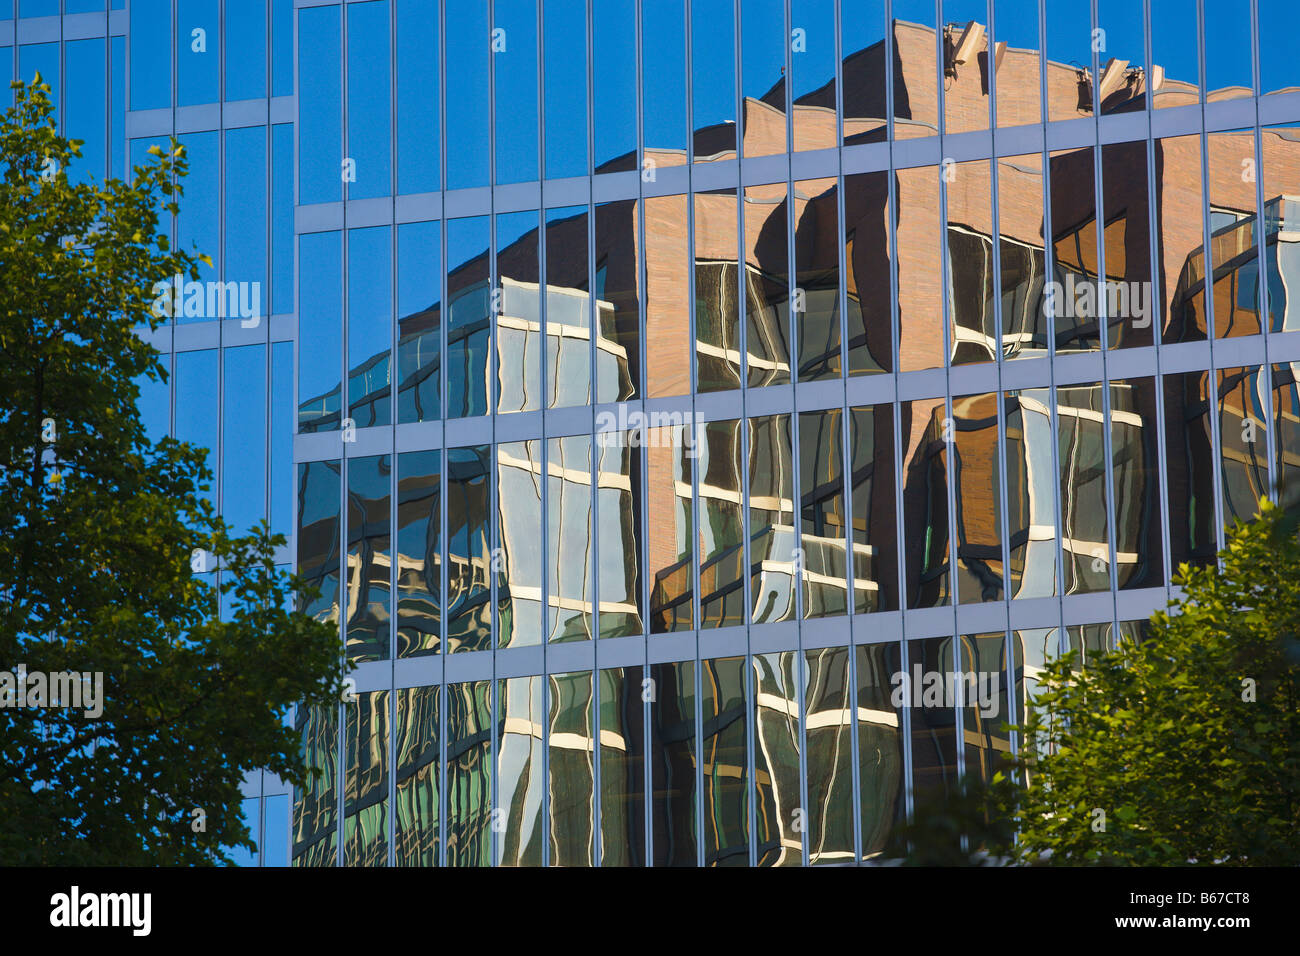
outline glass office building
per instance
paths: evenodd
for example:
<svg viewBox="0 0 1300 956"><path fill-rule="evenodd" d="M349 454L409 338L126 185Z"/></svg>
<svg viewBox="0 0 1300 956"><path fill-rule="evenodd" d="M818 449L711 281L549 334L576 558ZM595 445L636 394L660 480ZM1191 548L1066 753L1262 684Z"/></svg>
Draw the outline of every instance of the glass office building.
<svg viewBox="0 0 1300 956"><path fill-rule="evenodd" d="M173 134L186 146L192 167L173 237L212 256L205 289L149 338L169 357L170 383L145 385L141 408L151 428L213 449L214 500L237 527L266 519L290 541L281 558L321 589L309 612L336 622L354 663L355 696L296 718L315 783L298 793L265 773L248 780L246 810L264 865L797 865L871 861L917 802L943 798L962 775L990 776L1046 658L1137 638L1182 563L1206 563L1262 493L1300 500L1300 255L1300 9L1287 0L362 0L61 0L2 0L0 51L16 77L50 79L65 132L84 139L87 171L117 175ZM930 700L899 679L957 672L986 678L987 695Z"/></svg>

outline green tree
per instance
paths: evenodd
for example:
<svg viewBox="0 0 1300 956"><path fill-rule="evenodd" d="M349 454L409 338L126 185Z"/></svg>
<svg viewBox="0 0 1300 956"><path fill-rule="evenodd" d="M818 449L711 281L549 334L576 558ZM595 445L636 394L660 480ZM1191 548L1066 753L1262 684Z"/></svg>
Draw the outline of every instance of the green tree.
<svg viewBox="0 0 1300 956"><path fill-rule="evenodd" d="M273 550L285 542L262 527L239 537L221 520L204 494L211 481L204 450L167 439L152 444L137 415L138 378L166 379L158 352L135 332L167 321L153 313L154 283L180 273L196 279L199 257L171 248L159 216L175 214L187 163L174 141L125 181L75 182L67 175L79 156L79 142L59 137L40 76L30 88L21 84L0 128L0 606L0 860L6 864L198 864L227 862L227 847L254 845L240 818L240 780L250 771L264 767L299 785L306 781L298 742L285 717L293 704L338 701L342 683L342 649L334 627L285 608L300 585L275 567ZM33 677L24 682L28 706L19 707L15 674L102 674L102 714L95 720L82 708L40 706ZM222 568L219 593L228 611L220 621L213 574L198 573L209 565Z"/></svg>
<svg viewBox="0 0 1300 956"><path fill-rule="evenodd" d="M1151 637L1090 658L1082 668L1073 652L1048 663L1028 710L1018 770L1027 784L1014 797L1019 839L1014 856L1023 863L1135 865L1296 865L1300 863L1300 551L1293 520L1265 499L1255 520L1231 529L1217 567L1181 567L1175 580L1184 593L1169 611L1153 614Z"/></svg>

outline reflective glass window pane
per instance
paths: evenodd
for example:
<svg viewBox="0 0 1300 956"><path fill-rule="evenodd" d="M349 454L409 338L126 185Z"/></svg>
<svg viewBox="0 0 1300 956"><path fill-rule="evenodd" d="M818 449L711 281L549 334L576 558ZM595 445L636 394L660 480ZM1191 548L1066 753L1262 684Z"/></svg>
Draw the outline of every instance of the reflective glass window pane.
<svg viewBox="0 0 1300 956"><path fill-rule="evenodd" d="M595 703L592 672L550 675L547 679L549 691L548 764L550 866L594 866L595 748Z"/></svg>
<svg viewBox="0 0 1300 956"><path fill-rule="evenodd" d="M223 380L224 406L222 420L222 516L238 533L244 533L266 517L267 433L267 376L266 345L225 348L222 353L224 368Z"/></svg>
<svg viewBox="0 0 1300 956"><path fill-rule="evenodd" d="M489 445L447 449L448 515L448 548L447 639L449 652L482 650L490 648L491 623L490 590L488 571L490 540L488 499L491 456Z"/></svg>
<svg viewBox="0 0 1300 956"><path fill-rule="evenodd" d="M687 426L648 428L644 429L647 465L647 548L650 562L647 573L650 578L650 631L655 633L688 629L694 627L692 559L693 512L692 475L696 453L686 443L698 439L698 433L689 436Z"/></svg>
<svg viewBox="0 0 1300 956"><path fill-rule="evenodd" d="M989 13L987 0L942 0L944 91L944 129L947 134L988 129L991 105L988 94L991 86L988 75L990 46L988 40Z"/></svg>
<svg viewBox="0 0 1300 956"><path fill-rule="evenodd" d="M996 293L1001 298L1001 353L1004 359L1042 357L1047 355L1050 334L1045 303L1046 261L1043 240L1043 182L1041 153L1000 157L996 162L999 213L998 242L1000 268Z"/></svg>
<svg viewBox="0 0 1300 956"><path fill-rule="evenodd" d="M220 44L220 0L176 0L177 46L177 106L184 106L219 101L219 80L221 59Z"/></svg>
<svg viewBox="0 0 1300 956"><path fill-rule="evenodd" d="M340 512L341 470L339 461L303 463L298 467L297 550L298 575L320 592L317 596L300 604L299 610L319 620L337 621L339 616L339 576L341 525Z"/></svg>
<svg viewBox="0 0 1300 956"><path fill-rule="evenodd" d="M1063 526L1061 533L1064 552L1064 590L1066 594L1109 590L1109 539L1105 477L1111 466L1105 454L1102 387L1099 383L1057 387L1057 398L1060 504Z"/></svg>
<svg viewBox="0 0 1300 956"><path fill-rule="evenodd" d="M359 693L356 700L344 707L345 723L346 757L344 785L343 853L344 865L368 867L387 865L388 842L389 706L389 691Z"/></svg>
<svg viewBox="0 0 1300 956"><path fill-rule="evenodd" d="M299 60L313 65L302 73L298 108L299 162L298 201L303 204L338 201L342 198L343 163L342 148L341 14L339 6L302 8L298 13Z"/></svg>
<svg viewBox="0 0 1300 956"><path fill-rule="evenodd" d="M597 434L595 448L597 467L596 505L597 509L599 562L597 568L597 590L599 598L599 636L603 638L641 634L645 630L641 612L643 517L645 502L642 480L641 442L628 431L610 431Z"/></svg>
<svg viewBox="0 0 1300 956"><path fill-rule="evenodd" d="M304 234L300 239L300 289L298 335L299 349L298 392L298 431L303 432L338 429L341 416L341 369L339 360L342 350L342 235L338 232Z"/></svg>
<svg viewBox="0 0 1300 956"><path fill-rule="evenodd" d="M1100 72L1095 95L1101 115L1146 109L1144 17L1143 5L1123 0L1098 0L1096 45Z"/></svg>
<svg viewBox="0 0 1300 956"><path fill-rule="evenodd" d="M840 3L840 19L843 90L843 145L885 140L887 110L885 78L887 66L886 57L886 21L884 0L857 0L850 11Z"/></svg>
<svg viewBox="0 0 1300 956"><path fill-rule="evenodd" d="M1205 268L1202 199L1202 165L1200 136L1191 135L1154 139L1157 210L1156 263L1162 277L1158 319L1163 343L1204 340L1209 329L1204 284Z"/></svg>
<svg viewBox="0 0 1300 956"><path fill-rule="evenodd" d="M745 682L745 657L704 660L701 667L701 700L703 727L701 758L703 769L704 832L703 837L705 866L747 866L749 862L749 779L747 750L748 716Z"/></svg>
<svg viewBox="0 0 1300 956"><path fill-rule="evenodd" d="M694 194L694 263L696 389L700 392L740 388L739 304L737 300L737 263L738 251L736 189L726 189Z"/></svg>
<svg viewBox="0 0 1300 956"><path fill-rule="evenodd" d="M135 111L171 107L172 41L170 0L134 0L130 10L129 39L131 47L130 68L131 109Z"/></svg>
<svg viewBox="0 0 1300 956"><path fill-rule="evenodd" d="M641 325L639 311L641 296L641 283L638 268L638 223L636 200L624 200L596 205L595 210L595 273L593 279L598 332L596 347L596 403L624 401L641 395Z"/></svg>
<svg viewBox="0 0 1300 956"><path fill-rule="evenodd" d="M1252 95L1253 90L1253 70L1251 16L1250 6L1235 0L1202 0L1204 20L1206 87L1207 102Z"/></svg>
<svg viewBox="0 0 1300 956"><path fill-rule="evenodd" d="M757 655L752 658L754 698L753 716L755 761L757 862L759 866L802 866L802 835L806 829L808 815L803 806L800 783L800 657L795 651Z"/></svg>
<svg viewBox="0 0 1300 956"><path fill-rule="evenodd" d="M892 0L892 28L894 72L894 136L898 139L932 136L938 133L938 103L935 4L932 0Z"/></svg>
<svg viewBox="0 0 1300 956"><path fill-rule="evenodd" d="M869 859L880 854L885 847L895 822L905 815L904 788L904 769L901 713L894 701L895 675L901 671L900 649L897 643L860 646L856 649L856 719L858 723L858 765L859 769L861 845L863 857ZM810 738L809 745L811 755L813 743Z"/></svg>
<svg viewBox="0 0 1300 956"><path fill-rule="evenodd" d="M1046 52L1047 116L1048 121L1065 120L1094 115L1092 74L1093 40L1090 6L1068 0L1046 0L1046 24L1047 46ZM1103 65L1105 53L1097 52Z"/></svg>
<svg viewBox="0 0 1300 956"><path fill-rule="evenodd" d="M845 228L844 233L848 372L852 375L893 370L892 299L890 284L890 256L889 173L875 172L844 177Z"/></svg>
<svg viewBox="0 0 1300 956"><path fill-rule="evenodd" d="M585 0L548 0L543 5L545 149L545 178L558 178L584 175L588 172L587 155L587 63L586 48L587 14Z"/></svg>
<svg viewBox="0 0 1300 956"><path fill-rule="evenodd" d="M1153 314L1150 250L1149 197L1147 178L1147 152L1145 142L1105 144L1101 149L1103 200L1105 285L1098 295L1104 298L1107 321L1108 347L1139 347L1153 344Z"/></svg>
<svg viewBox="0 0 1300 956"><path fill-rule="evenodd" d="M995 112L997 127L1009 127L1037 123L1042 119L1040 83L1041 79L1041 47L1039 37L1039 17L1038 0L992 0L993 20L991 28L996 94Z"/></svg>
<svg viewBox="0 0 1300 956"><path fill-rule="evenodd" d="M20 45L18 57L19 79L29 83L34 82L36 74L40 74L42 82L49 87L47 96L53 108L51 116L57 123L62 116L60 105L61 88L60 79L60 44L56 42Z"/></svg>
<svg viewBox="0 0 1300 956"><path fill-rule="evenodd" d="M1163 108L1199 103L1200 68L1199 61L1198 0L1150 0L1151 26L1152 72L1151 81L1153 108Z"/></svg>
<svg viewBox="0 0 1300 956"><path fill-rule="evenodd" d="M787 192L785 183L745 187L743 207L746 263L745 289L747 378L749 387L785 384L790 381L789 276L788 247Z"/></svg>
<svg viewBox="0 0 1300 956"><path fill-rule="evenodd" d="M171 405L170 397L171 383L160 378L155 379L143 374L135 379L135 384L140 391L136 404L145 433L150 442L156 443L169 433ZM161 353L157 359L169 376L173 357L168 353Z"/></svg>
<svg viewBox="0 0 1300 956"><path fill-rule="evenodd" d="M948 684L946 677L958 669L954 639L946 637L908 641L909 681L900 685L904 690L903 698L910 711L913 801L916 815L943 810L957 782L957 710L949 695L944 692Z"/></svg>
<svg viewBox="0 0 1300 956"><path fill-rule="evenodd" d="M239 309L235 314L227 306L224 318L239 317L245 327L257 327L253 320L261 321L267 301L267 134L264 126L228 130L224 131L225 163L224 218L225 236L223 253L225 282L238 283Z"/></svg>
<svg viewBox="0 0 1300 956"><path fill-rule="evenodd" d="M1300 499L1300 363L1281 363L1272 366L1272 386L1274 454L1274 467L1277 484L1274 495L1275 500L1284 507L1293 507Z"/></svg>
<svg viewBox="0 0 1300 956"><path fill-rule="evenodd" d="M946 446L953 452L952 471L955 486L957 533L957 587L959 604L1002 600L1004 596L1001 521L1001 478L998 457L999 439L998 396L995 392L953 397L951 439Z"/></svg>
<svg viewBox="0 0 1300 956"><path fill-rule="evenodd" d="M741 93L742 97L741 132L744 154L751 157L782 153L787 149L785 68L786 64L785 14L783 0L741 0Z"/></svg>
<svg viewBox="0 0 1300 956"><path fill-rule="evenodd" d="M849 647L832 647L804 651L805 724L808 800L808 850L810 864L846 862L854 858L854 823L852 726L853 714Z"/></svg>
<svg viewBox="0 0 1300 956"><path fill-rule="evenodd" d="M991 171L987 159L953 163L946 171L947 221L945 234L948 256L949 330L952 365L996 361L998 344L994 304L995 292L991 214Z"/></svg>
<svg viewBox="0 0 1300 956"><path fill-rule="evenodd" d="M836 179L829 178L794 182L794 309L800 382L838 378L842 369L841 352L839 258L838 193Z"/></svg>
<svg viewBox="0 0 1300 956"><path fill-rule="evenodd" d="M609 668L600 671L599 704L601 847L603 866L645 866L645 819L645 716L643 667Z"/></svg>
<svg viewBox="0 0 1300 956"><path fill-rule="evenodd" d="M391 114L389 5L387 0L371 0L367 2L347 4L347 107L348 113L346 159L352 161L343 168L343 181L347 183L347 198L356 199L390 195L391 189Z"/></svg>
<svg viewBox="0 0 1300 956"><path fill-rule="evenodd" d="M495 181L503 184L538 179L538 69L537 0L493 0L492 58L495 104Z"/></svg>
<svg viewBox="0 0 1300 956"><path fill-rule="evenodd" d="M593 169L603 172L621 171L635 168L637 143L637 103L636 0L604 0L591 6L593 34L593 140L594 144Z"/></svg>
<svg viewBox="0 0 1300 956"><path fill-rule="evenodd" d="M944 366L944 344L941 332L943 309L941 289L933 278L941 273L939 256L942 222L938 188L941 171L937 166L896 170L897 197L896 228L898 256L897 297L899 316L899 370L904 372Z"/></svg>
<svg viewBox="0 0 1300 956"><path fill-rule="evenodd" d="M908 608L936 607L948 604L950 600L946 453L944 438L946 411L944 400L940 398L903 402L900 409L903 458L903 530Z"/></svg>
<svg viewBox="0 0 1300 956"><path fill-rule="evenodd" d="M346 636L349 659L358 662L390 659L389 622L391 618L391 593L389 572L391 565L391 498L392 456L382 455L348 460L348 525L347 592L349 601Z"/></svg>
<svg viewBox="0 0 1300 956"><path fill-rule="evenodd" d="M1204 565L1213 562L1217 549L1216 530L1214 526L1214 495L1212 470L1205 465L1212 460L1211 423L1209 414L1208 371L1197 371L1164 376L1165 447L1171 556L1171 567L1176 568L1185 563Z"/></svg>
<svg viewBox="0 0 1300 956"><path fill-rule="evenodd" d="M843 614L847 612L846 534L843 460L842 410L833 410L803 413L799 417L801 555L797 553L802 567L797 569L802 582L804 618L809 618Z"/></svg>
<svg viewBox="0 0 1300 956"><path fill-rule="evenodd" d="M438 652L440 648L441 592L441 453L437 451L417 451L398 455L397 543L397 658L414 657Z"/></svg>
<svg viewBox="0 0 1300 956"><path fill-rule="evenodd" d="M267 17L265 0L225 0L224 15L225 46L224 81L224 100L236 100L266 97Z"/></svg>
<svg viewBox="0 0 1300 956"><path fill-rule="evenodd" d="M220 148L219 133L214 131L180 135L176 138L185 151L189 171L183 180L184 194L179 201L180 211L176 220L178 246L196 256L206 254L212 261L212 265L199 264L199 283L215 280L220 276L221 264ZM216 295L204 295L205 289L186 281L183 313L178 316L178 321L199 321L218 317Z"/></svg>
<svg viewBox="0 0 1300 956"><path fill-rule="evenodd" d="M1007 726L1011 720L1005 634L998 632L968 635L961 638L961 668L967 676L961 689L965 705L962 709L962 734L965 745L964 774L989 784L997 772L1007 773L1011 747Z"/></svg>
<svg viewBox="0 0 1300 956"><path fill-rule="evenodd" d="M448 288L450 311L448 334L448 417L467 417L486 414L488 410L488 352L491 334L489 257L490 225L488 216L448 220L446 233Z"/></svg>
<svg viewBox="0 0 1300 956"><path fill-rule="evenodd" d="M397 190L399 194L433 192L440 188L439 146L440 142L439 115L439 6L436 0L395 0L396 34L396 106Z"/></svg>
<svg viewBox="0 0 1300 956"><path fill-rule="evenodd" d="M1206 170L1210 221L1210 240L1213 298L1213 326L1217 338L1257 334L1261 331L1259 301L1258 244L1256 207L1255 142L1251 129L1208 133L1206 139L1208 162Z"/></svg>
<svg viewBox="0 0 1300 956"><path fill-rule="evenodd" d="M753 623L768 623L792 619L796 615L794 582L796 571L791 415L783 414L749 419L749 468L748 511L750 539L750 565ZM798 571L801 575L806 567L806 558L800 554Z"/></svg>
<svg viewBox="0 0 1300 956"><path fill-rule="evenodd" d="M490 681L473 681L448 685L446 725L446 862L448 866L490 866L493 837L491 733L492 688Z"/></svg>
<svg viewBox="0 0 1300 956"><path fill-rule="evenodd" d="M285 123L272 126L271 197L271 275L273 286L271 293L271 310L275 315L293 312L294 290L294 223L293 219L294 199L293 163L294 135L292 124Z"/></svg>
<svg viewBox="0 0 1300 956"><path fill-rule="evenodd" d="M455 145L447 150L446 186L451 189L487 185L489 176L489 89L488 58L494 41L488 20L490 3L456 3L445 5L446 105L445 121L447 142Z"/></svg>
<svg viewBox="0 0 1300 956"><path fill-rule="evenodd" d="M357 428L391 424L391 359L393 318L391 229L388 225L348 230L348 414Z"/></svg>
<svg viewBox="0 0 1300 956"><path fill-rule="evenodd" d="M289 796L285 794L274 794L263 798L263 820L261 854L261 866L266 867L288 867L290 861L289 838L290 840L289 805Z"/></svg>
<svg viewBox="0 0 1300 956"><path fill-rule="evenodd" d="M1154 379L1147 377L1112 381L1110 391L1111 469L1113 477L1116 575L1119 589L1159 587L1165 583L1159 493Z"/></svg>
<svg viewBox="0 0 1300 956"><path fill-rule="evenodd" d="M585 206L546 209L546 362L547 407L553 408L591 404L591 350L592 306L588 273L588 214Z"/></svg>
<svg viewBox="0 0 1300 956"><path fill-rule="evenodd" d="M337 822L338 818L338 755L339 715L336 707L300 706L296 708L296 729L302 742L301 755L308 772L306 787L294 789L292 866L332 867L336 865L338 848Z"/></svg>
<svg viewBox="0 0 1300 956"><path fill-rule="evenodd" d="M395 768L394 858L396 866L429 867L438 865L440 846L439 816L440 804L440 704L441 688L435 685L395 690L394 756Z"/></svg>
<svg viewBox="0 0 1300 956"><path fill-rule="evenodd" d="M1300 32L1300 7L1288 0L1257 0L1258 18L1258 33L1261 85L1260 92L1264 94L1294 90L1300 83L1295 71L1294 56L1294 39Z"/></svg>
<svg viewBox="0 0 1300 956"><path fill-rule="evenodd" d="M649 398L688 394L691 388L688 289L686 274L688 259L687 197L683 196L646 197L643 203L644 214L646 293L646 391Z"/></svg>
<svg viewBox="0 0 1300 956"><path fill-rule="evenodd" d="M694 155L696 161L710 161L736 157L735 23L734 0L691 0L692 92L692 124L694 132Z"/></svg>
<svg viewBox="0 0 1300 956"><path fill-rule="evenodd" d="M651 822L654 866L696 866L698 839L697 804L697 738L695 714L695 665L691 660L679 663L654 664L650 668L650 752L652 787Z"/></svg>
<svg viewBox="0 0 1300 956"><path fill-rule="evenodd" d="M104 86L106 75L106 48L104 38L69 41L65 47L65 76L67 87L64 121L65 134L71 138L83 140L80 157L73 168L73 181L84 182L90 177L102 182L106 175L107 143Z"/></svg>
<svg viewBox="0 0 1300 956"><path fill-rule="evenodd" d="M294 377L293 342L277 342L272 345L270 431L271 435L270 488L270 510L269 517L272 533L285 535L287 541L291 535L294 472L292 456L294 425L293 391Z"/></svg>
<svg viewBox="0 0 1300 956"><path fill-rule="evenodd" d="M496 216L496 266L500 305L494 310L498 368L498 412L531 411L541 407L541 303L538 289L539 263L539 217L537 211L502 213Z"/></svg>
<svg viewBox="0 0 1300 956"><path fill-rule="evenodd" d="M853 535L853 584L855 613L897 609L897 579L898 569L895 502L894 447L894 428L892 405L877 405L850 408L850 460L852 479Z"/></svg>
<svg viewBox="0 0 1300 956"><path fill-rule="evenodd" d="M125 124L126 102L126 38L122 36L110 37L111 76L109 135L110 163L109 175L120 178L126 175L126 147ZM9 62L9 52L7 48L0 50L0 61Z"/></svg>
<svg viewBox="0 0 1300 956"><path fill-rule="evenodd" d="M441 331L441 222L422 222L397 225L398 402L398 421L402 423L437 420L441 415L440 381Z"/></svg>
<svg viewBox="0 0 1300 956"><path fill-rule="evenodd" d="M682 165L686 160L686 0L658 0L641 6L641 45L644 164L648 167Z"/></svg>
<svg viewBox="0 0 1300 956"><path fill-rule="evenodd" d="M1221 369L1217 371L1221 480L1221 512L1226 527L1239 523L1249 523L1258 511L1260 498L1270 495L1265 419L1266 383L1259 365Z"/></svg>
<svg viewBox="0 0 1300 956"><path fill-rule="evenodd" d="M792 131L793 148L797 151L836 147L835 116L836 45L834 0L791 0ZM860 15L855 9L851 16Z"/></svg>
<svg viewBox="0 0 1300 956"><path fill-rule="evenodd" d="M1009 587L1012 598L1048 597L1056 594L1056 548L1055 493L1053 487L1051 400L1048 388L1007 391L1004 398L1005 417L1006 493L1009 563Z"/></svg>
<svg viewBox="0 0 1300 956"><path fill-rule="evenodd" d="M548 440L548 567L549 643L591 639L594 624L591 594L592 588L592 438L586 435L552 439Z"/></svg>
<svg viewBox="0 0 1300 956"><path fill-rule="evenodd" d="M180 352L175 355L175 372L173 383L175 398L175 423L173 438L207 451L206 464L211 471L216 472L219 450L218 413L219 380L218 349L209 349L198 351ZM213 480L202 485L206 490L201 495L216 505L216 490Z"/></svg>
<svg viewBox="0 0 1300 956"><path fill-rule="evenodd" d="M745 557L744 550L742 490L742 420L724 420L704 424L699 459L699 504L700 512L698 549L701 617L704 628L743 625L745 617L743 582Z"/></svg>
<svg viewBox="0 0 1300 956"><path fill-rule="evenodd" d="M530 676L498 681L498 798L502 822L497 833L497 866L540 866L543 861L543 841L546 837L542 822L544 788L543 745L545 703L543 697L544 677Z"/></svg>
<svg viewBox="0 0 1300 956"><path fill-rule="evenodd" d="M542 591L543 583L542 520L542 442L534 440L502 443L497 446L497 483L498 551L493 554L492 568L496 575L498 610L498 646L530 646L542 643Z"/></svg>
<svg viewBox="0 0 1300 956"><path fill-rule="evenodd" d="M1051 219L1053 234L1053 281L1059 284L1060 294L1053 297L1057 353L1099 349L1101 345L1098 305L1096 300L1098 268L1096 197L1094 191L1095 176L1093 148L1053 151L1049 156Z"/></svg>
<svg viewBox="0 0 1300 956"><path fill-rule="evenodd" d="M1295 122L1285 125L1263 127L1260 131L1264 223L1265 265L1268 299L1268 320L1270 332L1300 328L1300 305L1292 305L1295 296L1288 297L1287 290L1300 288L1300 242L1296 241L1296 224L1300 222L1300 203L1295 198L1300 191L1300 125Z"/></svg>
<svg viewBox="0 0 1300 956"><path fill-rule="evenodd" d="M270 0L272 11L272 96L293 95L293 35L294 7L293 0Z"/></svg>

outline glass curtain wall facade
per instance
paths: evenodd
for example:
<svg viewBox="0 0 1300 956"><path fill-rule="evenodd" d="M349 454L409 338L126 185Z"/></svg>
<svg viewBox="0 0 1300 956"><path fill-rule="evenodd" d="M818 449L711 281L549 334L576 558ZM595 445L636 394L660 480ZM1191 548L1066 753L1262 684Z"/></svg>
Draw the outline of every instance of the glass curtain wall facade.
<svg viewBox="0 0 1300 956"><path fill-rule="evenodd" d="M192 169L173 235L214 258L204 282L258 285L257 321L188 296L151 340L169 356L170 383L145 383L140 404L150 427L212 448L217 505L240 527L265 519L290 539L282 559L321 589L309 611L337 623L355 669L355 697L295 719L317 780L299 793L266 774L249 778L245 808L266 865L804 865L871 861L918 802L942 800L963 774L991 776L1047 658L1141 638L1143 619L1166 603L1179 564L1212 561L1227 526L1251 515L1260 494L1300 495L1300 217L1300 9L1283 0L546 0L112 0L1 0L0 64L52 82L64 131L83 139L90 172L118 174L171 134L187 147ZM926 676L957 671L982 680L979 696L921 693Z"/></svg>

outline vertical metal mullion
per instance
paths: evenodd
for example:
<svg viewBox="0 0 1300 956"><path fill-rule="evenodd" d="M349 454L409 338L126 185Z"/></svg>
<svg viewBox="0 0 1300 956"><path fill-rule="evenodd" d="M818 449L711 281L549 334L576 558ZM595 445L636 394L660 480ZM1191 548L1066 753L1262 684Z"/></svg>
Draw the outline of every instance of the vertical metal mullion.
<svg viewBox="0 0 1300 956"><path fill-rule="evenodd" d="M1258 396L1262 403L1266 436L1265 445L1267 460L1267 496L1280 503L1281 495L1278 490L1282 478L1275 426L1276 411L1274 398L1275 390L1271 357L1272 347L1271 308L1268 278L1269 267L1268 244L1265 210L1265 163L1260 108L1263 95L1260 38L1260 18L1257 0L1251 0L1251 32L1253 48L1254 122L1253 135L1256 159L1255 189L1258 227L1256 236L1258 269L1257 273L1260 326L1263 337L1263 356L1257 382L1261 383L1263 393Z"/></svg>
<svg viewBox="0 0 1300 956"><path fill-rule="evenodd" d="M446 27L445 2L439 1L438 6L437 52L438 88L439 215L438 228L438 300L440 305L438 378L440 431L439 532L439 643L438 647L440 680L439 709L440 736L439 751L439 832L438 853L440 866L446 867L449 823L448 764L450 720L450 687L447 670L450 607L449 594L450 529L449 524L450 462L447 434L449 392L448 341L449 312L447 270L446 187ZM496 776L489 765L490 780L495 781ZM495 807L495 800L489 799L489 807Z"/></svg>
<svg viewBox="0 0 1300 956"><path fill-rule="evenodd" d="M389 811L386 815L388 838L388 866L396 866L396 822L398 810L396 788L397 764L397 696L396 675L398 651L397 637L399 620L398 570L400 501L397 385L398 301L398 257L396 211L397 180L396 10L395 4L389 7L389 60L388 64L390 139L390 216L393 221L389 226L390 334L388 363L391 455L390 462L389 540L389 610L390 709L388 753L389 757ZM268 33L268 64L270 59L270 45Z"/></svg>

